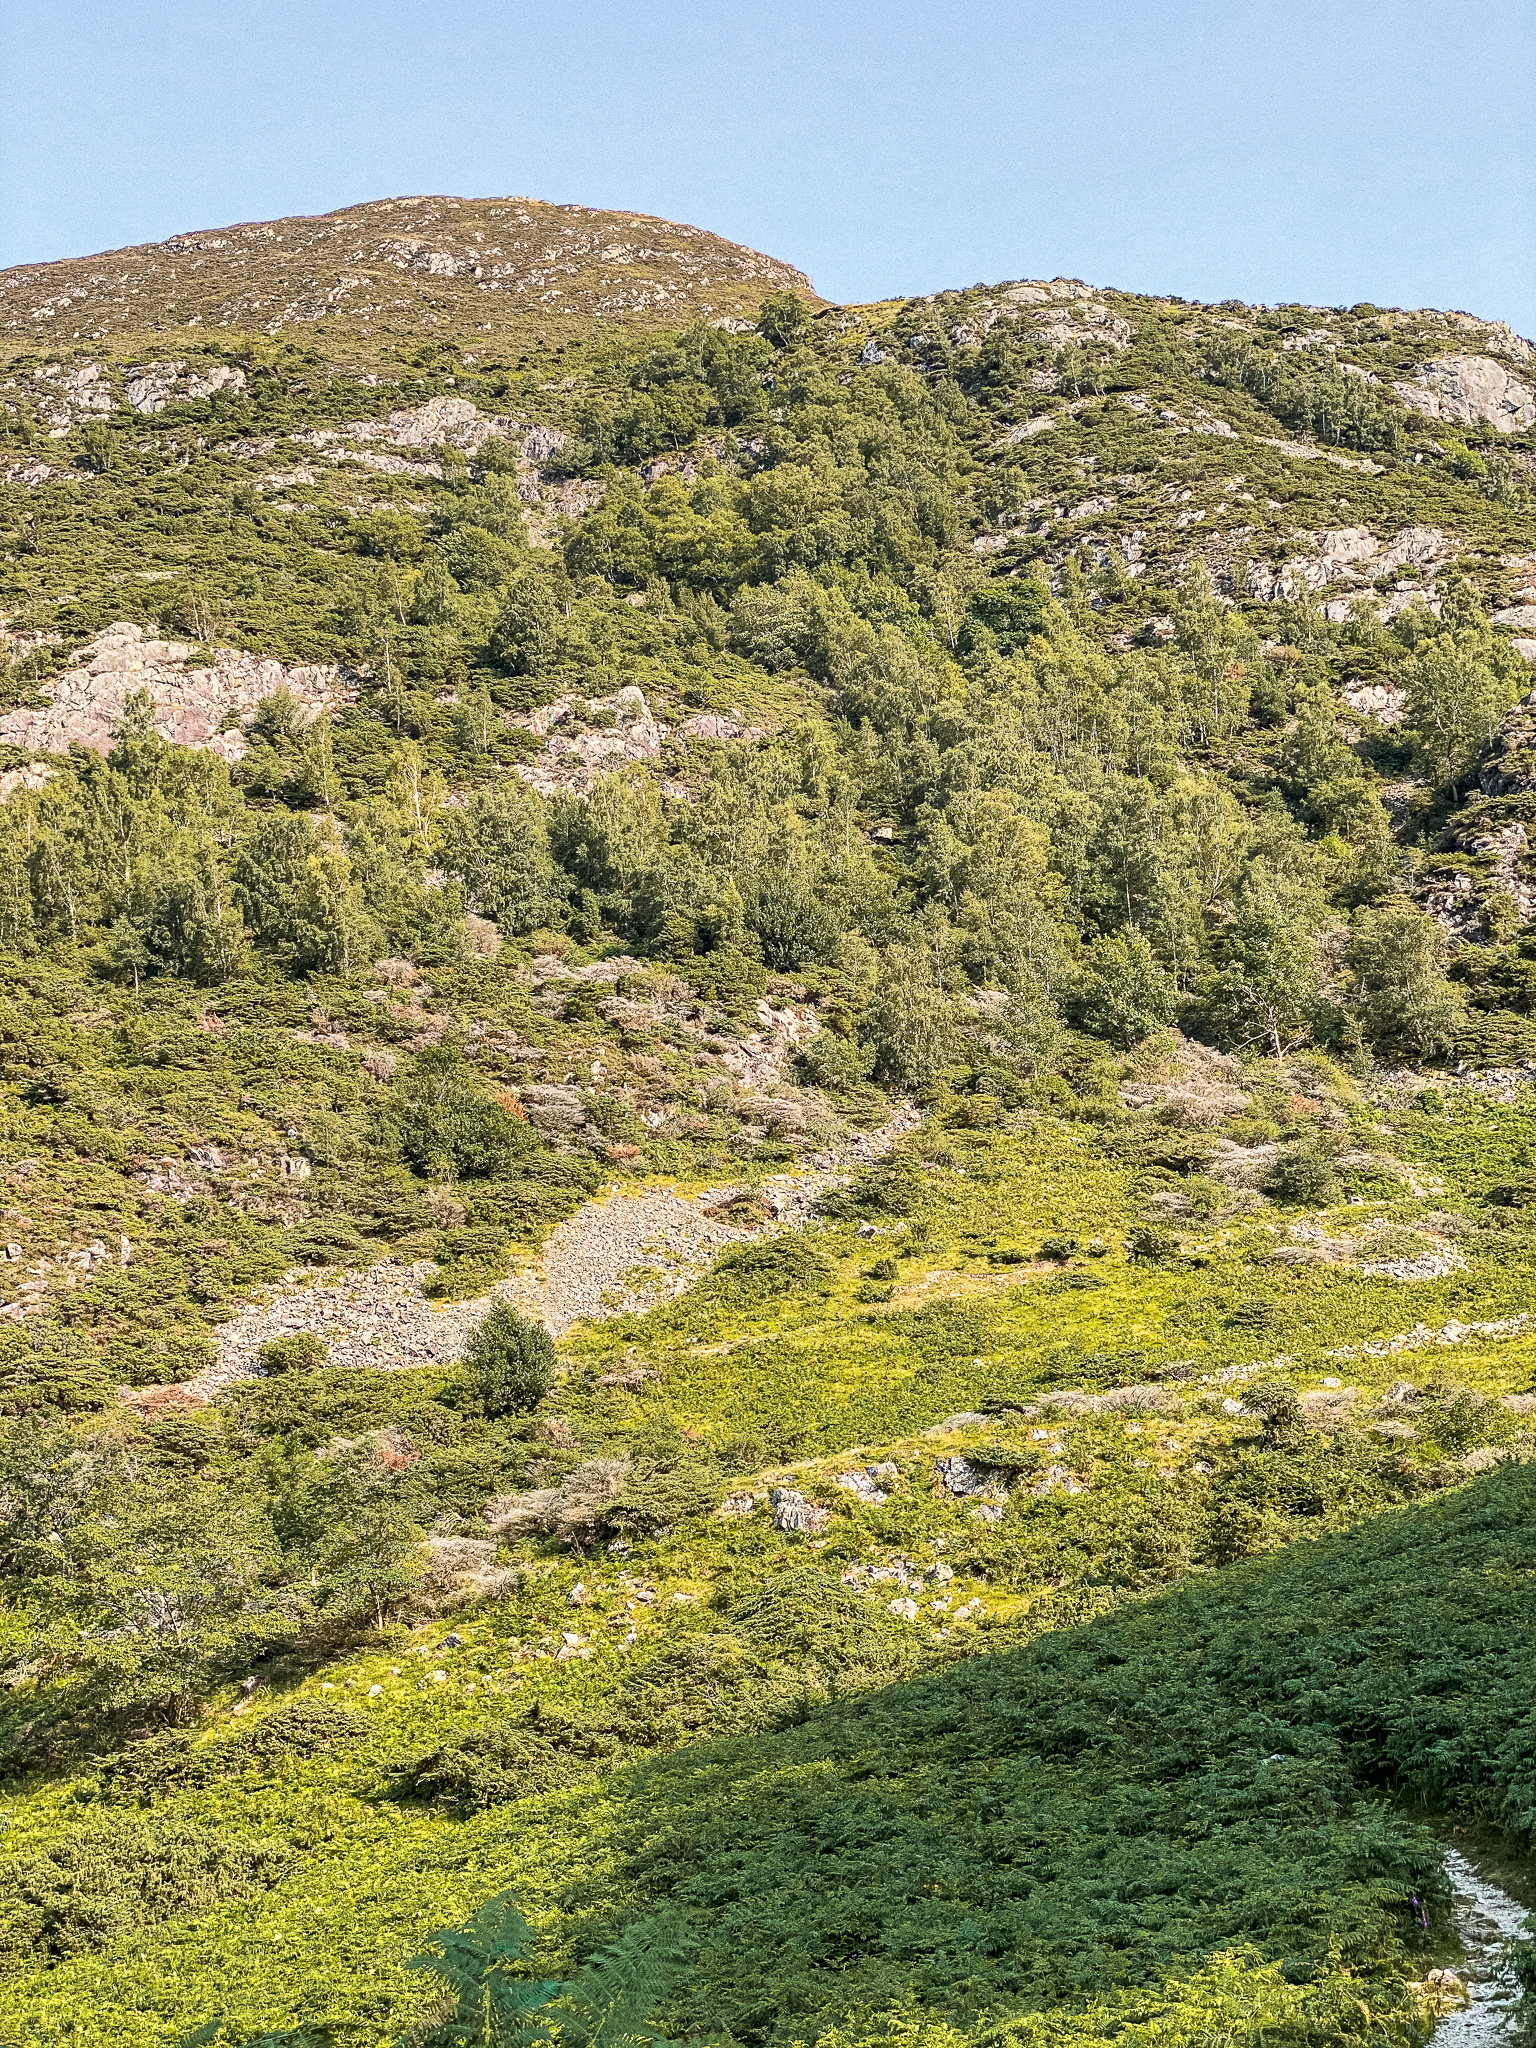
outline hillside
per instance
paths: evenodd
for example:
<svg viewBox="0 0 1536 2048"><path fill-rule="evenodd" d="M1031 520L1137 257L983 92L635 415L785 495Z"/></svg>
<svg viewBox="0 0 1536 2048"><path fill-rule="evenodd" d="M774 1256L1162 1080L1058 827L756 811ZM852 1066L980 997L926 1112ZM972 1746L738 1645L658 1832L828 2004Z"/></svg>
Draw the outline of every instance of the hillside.
<svg viewBox="0 0 1536 2048"><path fill-rule="evenodd" d="M1461 1991L1440 1842L1458 1826L1525 1867L1536 1112L1536 360L1509 328L1462 313L1194 304L1038 279L857 308L823 305L798 272L689 229L514 200L374 206L0 276L10 333L56 315L0 372L0 1814L0 2036L40 2044L373 2044L691 2038L758 2048L1351 2039L1416 2048ZM343 242L356 291L319 319Z"/></svg>
<svg viewBox="0 0 1536 2048"><path fill-rule="evenodd" d="M475 201L427 195L368 203L327 214L180 234L162 243L7 270L0 277L0 358L88 346L153 349L217 340L223 331L316 339L327 353L349 361L370 361L381 351L449 338L488 336L488 347L538 347L584 331L592 323L648 328L675 326L691 318L750 318L766 289L789 288L813 297L808 279L792 267L699 230L646 216L520 199Z"/></svg>

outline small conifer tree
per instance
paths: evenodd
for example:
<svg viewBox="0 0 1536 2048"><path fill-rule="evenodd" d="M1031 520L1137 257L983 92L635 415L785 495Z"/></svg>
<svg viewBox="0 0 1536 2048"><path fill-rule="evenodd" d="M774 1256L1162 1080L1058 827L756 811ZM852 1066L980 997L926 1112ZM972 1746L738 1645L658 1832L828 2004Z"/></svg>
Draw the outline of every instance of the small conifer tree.
<svg viewBox="0 0 1536 2048"><path fill-rule="evenodd" d="M548 1331L504 1302L496 1304L473 1333L465 1348L464 1363L468 1379L487 1416L495 1417L532 1411L554 1383L555 1349Z"/></svg>

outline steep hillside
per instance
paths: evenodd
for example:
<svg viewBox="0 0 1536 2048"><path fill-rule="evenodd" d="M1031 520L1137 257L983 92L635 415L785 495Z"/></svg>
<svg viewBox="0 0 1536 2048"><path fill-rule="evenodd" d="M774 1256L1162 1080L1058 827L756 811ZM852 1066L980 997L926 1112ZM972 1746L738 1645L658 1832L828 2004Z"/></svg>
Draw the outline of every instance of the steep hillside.
<svg viewBox="0 0 1536 2048"><path fill-rule="evenodd" d="M110 348L189 346L226 330L274 336L296 329L342 360L370 360L383 349L476 335L489 347L535 347L585 330L589 323L656 328L696 318L750 318L765 290L787 287L813 297L808 279L790 266L700 230L646 216L520 199L469 200L428 195L368 203L327 214L180 234L164 242L0 272L0 357L105 345Z"/></svg>
<svg viewBox="0 0 1536 2048"><path fill-rule="evenodd" d="M1190 304L1040 280L860 308L822 307L799 274L690 230L521 202L419 201L58 266L88 291L0 373L0 1792L0 1985L28 2043L476 2043L672 2034L752 2047L1298 2040L1415 2047L1461 1991L1431 1812L1529 1848L1526 1466L1533 1454L1536 1092L1536 361L1509 329L1464 314ZM341 244L356 293L320 319ZM28 323L44 281L0 279Z"/></svg>

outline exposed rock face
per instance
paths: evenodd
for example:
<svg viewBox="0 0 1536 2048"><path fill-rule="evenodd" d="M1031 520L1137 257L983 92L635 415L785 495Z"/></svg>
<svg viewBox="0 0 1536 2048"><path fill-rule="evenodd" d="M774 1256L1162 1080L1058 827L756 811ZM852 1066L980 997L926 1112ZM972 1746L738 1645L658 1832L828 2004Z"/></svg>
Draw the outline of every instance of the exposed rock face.
<svg viewBox="0 0 1536 2048"><path fill-rule="evenodd" d="M1536 692L1532 692L1506 714L1479 770L1479 785L1484 795L1496 797L1525 793L1536 789Z"/></svg>
<svg viewBox="0 0 1536 2048"><path fill-rule="evenodd" d="M802 1492L787 1488L774 1488L770 1494L774 1530L782 1533L819 1534L831 1519L829 1510L811 1501Z"/></svg>
<svg viewBox="0 0 1536 2048"><path fill-rule="evenodd" d="M1486 356L1457 354L1438 358L1416 370L1412 382L1398 382L1392 387L1402 402L1431 418L1465 424L1486 421L1500 433L1521 433L1536 423L1536 394L1502 365Z"/></svg>
<svg viewBox="0 0 1536 2048"><path fill-rule="evenodd" d="M188 376L184 361L152 363L123 372L123 395L128 406L143 415L158 413L170 402L188 402L208 397L221 390L244 391L247 382L245 372L236 366L215 365Z"/></svg>
<svg viewBox="0 0 1536 2048"><path fill-rule="evenodd" d="M242 758L247 746L238 721L248 721L263 698L286 688L310 723L328 707L348 700L355 693L339 669L329 664L294 666L227 648L213 651L209 667L188 667L194 654L207 659L207 651L183 643L147 638L140 626L125 622L106 628L85 651L78 665L39 687L50 702L43 708L13 710L0 715L0 741L38 753L62 753L75 743L106 755L129 693L146 688L157 702L156 729L167 741L217 752L230 763Z"/></svg>
<svg viewBox="0 0 1536 2048"><path fill-rule="evenodd" d="M90 257L18 267L0 273L0 353L116 342L170 330L233 328L270 333L323 324L328 344L371 355L404 335L419 342L424 318L441 330L544 339L588 321L671 326L696 318L738 321L752 316L766 291L786 288L814 298L808 278L785 263L695 228L646 216L516 199L470 200L431 196L385 200L318 216L239 225Z"/></svg>
<svg viewBox="0 0 1536 2048"><path fill-rule="evenodd" d="M1304 591L1320 592L1340 582L1360 583L1393 573L1416 578L1456 553L1458 544L1439 529L1415 527L1402 530L1390 543L1382 543L1369 529L1354 527L1323 531L1307 536L1308 552L1289 558L1278 570L1266 563L1250 563L1248 581L1250 592L1265 601L1298 596Z"/></svg>
<svg viewBox="0 0 1536 2048"><path fill-rule="evenodd" d="M547 740L543 757L519 765L518 773L542 794L549 795L560 789L587 791L595 780L631 761L659 763L669 730L655 720L639 687L629 684L610 697L589 701L563 698L516 719L514 723Z"/></svg>
<svg viewBox="0 0 1536 2048"><path fill-rule="evenodd" d="M331 429L313 429L292 437L320 449L342 442L382 443L395 449L428 451L450 445L472 455L490 438L518 438L529 461L542 460L564 445L564 436L548 426L533 427L505 417L483 415L469 399L443 395L427 401L417 407L391 413L385 420L359 420ZM439 464L430 473L442 474Z"/></svg>
<svg viewBox="0 0 1536 2048"><path fill-rule="evenodd" d="M996 1472L959 1454L935 1460L935 1469L941 1485L951 1494L964 1497L974 1496L1001 1503L1006 1497L1006 1491L998 1482Z"/></svg>
<svg viewBox="0 0 1536 2048"><path fill-rule="evenodd" d="M33 384L37 397L39 415L52 437L57 438L67 433L76 420L109 413L114 409L115 399L111 381L98 364L89 362L67 369L57 364L44 364L34 373Z"/></svg>
<svg viewBox="0 0 1536 2048"><path fill-rule="evenodd" d="M1403 691L1387 684L1354 682L1342 690L1342 699L1346 707L1361 717L1372 719L1384 726L1395 726L1401 723L1406 713L1406 697Z"/></svg>
<svg viewBox="0 0 1536 2048"><path fill-rule="evenodd" d="M767 735L762 727L744 727L722 714L710 712L697 715L682 722L677 729L679 738L695 737L723 741L737 740L760 741Z"/></svg>

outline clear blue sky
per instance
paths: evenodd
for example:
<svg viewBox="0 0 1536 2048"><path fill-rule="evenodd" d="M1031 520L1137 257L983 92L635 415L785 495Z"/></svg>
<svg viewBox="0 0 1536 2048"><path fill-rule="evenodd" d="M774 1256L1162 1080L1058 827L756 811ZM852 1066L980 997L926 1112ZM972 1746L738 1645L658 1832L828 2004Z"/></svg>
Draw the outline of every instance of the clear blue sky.
<svg viewBox="0 0 1536 2048"><path fill-rule="evenodd" d="M82 254L188 230L408 193L513 194L634 209L697 223L797 263L829 297L856 300L1000 278L1057 274L1192 297L1455 306L1503 319L1536 336L1536 0L773 0L653 0L645 8L609 0L206 0L20 0L0 10L0 264Z"/></svg>

